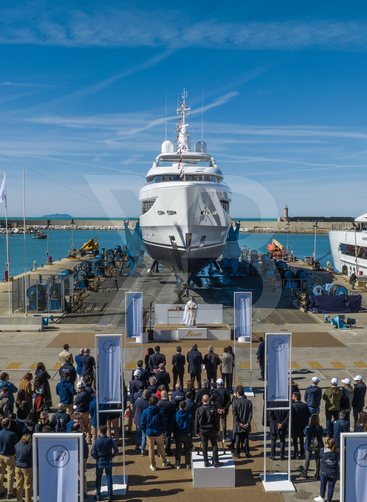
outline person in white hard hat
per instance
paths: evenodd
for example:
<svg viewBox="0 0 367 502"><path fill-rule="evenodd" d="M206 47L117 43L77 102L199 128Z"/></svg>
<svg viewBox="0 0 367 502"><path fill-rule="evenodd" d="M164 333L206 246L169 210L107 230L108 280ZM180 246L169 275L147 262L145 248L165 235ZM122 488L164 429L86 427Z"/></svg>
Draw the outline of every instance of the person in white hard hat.
<svg viewBox="0 0 367 502"><path fill-rule="evenodd" d="M322 390L318 385L320 381L319 377L315 376L311 378L311 385L306 388L305 392L304 399L309 408L311 415L320 413L320 407L322 395Z"/></svg>
<svg viewBox="0 0 367 502"><path fill-rule="evenodd" d="M326 388L323 395L323 399L325 402L326 429L327 437L333 437L333 432L332 425L333 421L337 420L340 409L340 403L343 393L343 389L338 386L338 380L335 376L331 380L331 387Z"/></svg>
<svg viewBox="0 0 367 502"><path fill-rule="evenodd" d="M361 375L357 375L353 378L354 382L354 392L352 404L353 411L354 425L354 430L360 413L362 412L365 405L366 385L363 381L363 377Z"/></svg>

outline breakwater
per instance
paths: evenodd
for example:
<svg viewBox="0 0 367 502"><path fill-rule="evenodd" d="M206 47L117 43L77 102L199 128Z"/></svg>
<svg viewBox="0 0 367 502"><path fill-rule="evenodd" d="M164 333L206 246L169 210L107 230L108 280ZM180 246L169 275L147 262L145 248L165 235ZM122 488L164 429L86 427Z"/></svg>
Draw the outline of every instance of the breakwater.
<svg viewBox="0 0 367 502"><path fill-rule="evenodd" d="M240 221L241 228L241 232L256 233L290 233L311 234L316 232L321 234L327 233L331 230L351 230L353 218L342 218L338 219L330 218L321 218L304 217L306 218L296 220L291 218L286 221L281 221L261 219L257 220L238 220L234 217L232 222ZM67 230L123 230L126 222L130 228L134 227L138 220L133 218L129 219L112 219L82 218L64 219L26 218L26 227L27 231L32 231L36 229ZM8 225L11 231L22 231L23 227L23 219L19 218L12 218L8 220ZM4 230L5 222L2 218L0 225Z"/></svg>

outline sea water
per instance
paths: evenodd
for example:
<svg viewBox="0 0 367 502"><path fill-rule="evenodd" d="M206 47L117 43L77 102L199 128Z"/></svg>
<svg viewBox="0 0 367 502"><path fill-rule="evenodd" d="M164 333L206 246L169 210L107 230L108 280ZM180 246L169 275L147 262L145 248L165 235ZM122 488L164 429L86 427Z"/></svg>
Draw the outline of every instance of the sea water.
<svg viewBox="0 0 367 502"><path fill-rule="evenodd" d="M125 245L125 232L112 230L47 230L47 239L33 239L31 234L26 234L26 240L22 234L9 234L10 275L14 276L32 268L35 261L38 267L48 262L49 257L54 261L65 257L73 247L78 249L89 239L93 238L98 241L100 250L113 248L117 245ZM274 238L286 247L296 256L302 259L306 256L312 256L314 252L315 240L314 235L304 234L240 233L239 242L240 247L246 247L251 250L257 250L266 254L266 245ZM328 234L321 234L316 236L316 256L324 267L327 261L332 261ZM0 277L3 277L6 261L6 242L5 235L0 235Z"/></svg>

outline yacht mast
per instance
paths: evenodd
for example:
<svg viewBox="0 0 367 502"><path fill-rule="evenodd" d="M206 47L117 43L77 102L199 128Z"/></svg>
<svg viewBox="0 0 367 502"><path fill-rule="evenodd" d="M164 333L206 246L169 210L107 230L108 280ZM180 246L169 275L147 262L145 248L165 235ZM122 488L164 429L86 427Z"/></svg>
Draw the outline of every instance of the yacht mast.
<svg viewBox="0 0 367 502"><path fill-rule="evenodd" d="M178 133L176 138L177 142L177 153L180 154L190 151L190 144L188 130L189 125L186 121L188 116L190 116L191 108L186 105L186 99L188 94L185 88L182 94L182 100L177 110L177 114L181 116L178 121L177 128Z"/></svg>

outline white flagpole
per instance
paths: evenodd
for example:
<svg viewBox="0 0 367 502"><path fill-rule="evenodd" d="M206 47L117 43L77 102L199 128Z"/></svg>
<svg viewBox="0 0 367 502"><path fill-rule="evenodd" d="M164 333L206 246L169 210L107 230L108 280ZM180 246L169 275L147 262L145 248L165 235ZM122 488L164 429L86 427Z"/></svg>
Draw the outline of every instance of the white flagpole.
<svg viewBox="0 0 367 502"><path fill-rule="evenodd" d="M23 169L23 222L24 244L24 312L27 317L28 312L27 311L27 295L26 297L27 289L27 254L26 231L26 201L25 197L26 193L25 182L26 182L25 169Z"/></svg>
<svg viewBox="0 0 367 502"><path fill-rule="evenodd" d="M11 316L11 300L10 277L10 270L9 247L9 238L8 225L7 202L7 171L5 167L4 174L3 183L1 189L1 197L4 202L5 217L6 235L6 266L8 286L8 296L9 312L9 316Z"/></svg>

